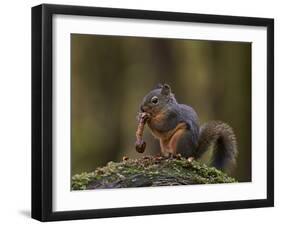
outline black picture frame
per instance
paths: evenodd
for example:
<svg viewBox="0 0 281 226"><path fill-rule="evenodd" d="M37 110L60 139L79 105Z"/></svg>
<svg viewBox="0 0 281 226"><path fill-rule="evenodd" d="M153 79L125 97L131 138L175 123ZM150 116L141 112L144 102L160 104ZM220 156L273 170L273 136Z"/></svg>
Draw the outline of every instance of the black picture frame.
<svg viewBox="0 0 281 226"><path fill-rule="evenodd" d="M113 217L156 214L202 211L236 209L264 207L269 207L274 205L274 19L262 18L227 16L183 13L139 10L74 6L43 4L32 8L32 218L42 221L48 221ZM254 200L217 202L186 204L175 204L167 205L123 208L119 208L55 212L52 209L52 122L53 99L52 88L52 19L54 14L91 16L121 18L146 19L151 20L174 21L236 25L261 26L267 28L267 198Z"/></svg>

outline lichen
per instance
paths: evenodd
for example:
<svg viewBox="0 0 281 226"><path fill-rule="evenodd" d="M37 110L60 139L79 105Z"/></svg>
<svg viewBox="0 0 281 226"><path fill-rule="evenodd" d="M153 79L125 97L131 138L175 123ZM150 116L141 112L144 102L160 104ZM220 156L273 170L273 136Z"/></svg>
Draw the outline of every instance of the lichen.
<svg viewBox="0 0 281 226"><path fill-rule="evenodd" d="M180 185L201 184L232 183L237 182L235 179L220 171L213 167L209 167L205 164L194 161L191 162L184 158L179 158L167 159L159 157L146 156L139 159L132 159L124 160L121 162L108 162L106 166L97 168L94 172L77 174L72 177L72 190L78 190L108 188L135 187L158 186Z"/></svg>

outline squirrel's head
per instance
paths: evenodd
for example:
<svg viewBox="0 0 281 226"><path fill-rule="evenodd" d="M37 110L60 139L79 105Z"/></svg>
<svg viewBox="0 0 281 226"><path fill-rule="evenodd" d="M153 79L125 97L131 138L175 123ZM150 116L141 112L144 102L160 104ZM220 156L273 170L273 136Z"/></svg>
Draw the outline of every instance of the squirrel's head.
<svg viewBox="0 0 281 226"><path fill-rule="evenodd" d="M153 116L154 116L166 110L172 103L176 103L176 100L173 93L172 94L171 89L169 85L167 84L161 85L163 84L159 84L156 88L151 91L144 97L141 105L140 106L140 111L143 112L149 113Z"/></svg>

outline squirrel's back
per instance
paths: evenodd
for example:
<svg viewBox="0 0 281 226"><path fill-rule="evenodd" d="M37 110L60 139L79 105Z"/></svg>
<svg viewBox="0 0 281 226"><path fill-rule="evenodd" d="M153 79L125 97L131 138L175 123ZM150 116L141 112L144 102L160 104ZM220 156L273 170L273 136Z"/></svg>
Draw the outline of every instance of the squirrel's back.
<svg viewBox="0 0 281 226"><path fill-rule="evenodd" d="M199 119L197 114L193 108L187 105L181 104L179 104L181 121L183 121L187 124L189 128L188 128L192 133L193 142L196 144L198 144L199 134L199 129L200 131L199 124Z"/></svg>

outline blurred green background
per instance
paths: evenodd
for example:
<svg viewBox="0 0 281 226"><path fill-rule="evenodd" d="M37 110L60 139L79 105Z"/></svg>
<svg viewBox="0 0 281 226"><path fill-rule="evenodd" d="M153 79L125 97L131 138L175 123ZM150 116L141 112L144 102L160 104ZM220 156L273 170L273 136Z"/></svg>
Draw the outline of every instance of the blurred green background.
<svg viewBox="0 0 281 226"><path fill-rule="evenodd" d="M152 89L156 84L164 82L170 84L178 102L192 106L198 113L201 123L211 120L223 120L232 126L237 136L239 152L237 168L232 174L240 181L251 181L251 43L167 39L161 38L126 37L77 34L71 34L72 115L72 140L71 167L72 175L77 173L93 171L96 167L105 165L109 161L120 161L124 155L133 158L142 157L134 150L135 134L137 124L136 117L138 109L144 95ZM154 139L146 127L144 139L148 142L145 154L157 154L160 150L158 141Z"/></svg>

